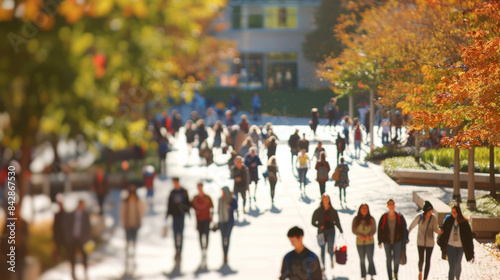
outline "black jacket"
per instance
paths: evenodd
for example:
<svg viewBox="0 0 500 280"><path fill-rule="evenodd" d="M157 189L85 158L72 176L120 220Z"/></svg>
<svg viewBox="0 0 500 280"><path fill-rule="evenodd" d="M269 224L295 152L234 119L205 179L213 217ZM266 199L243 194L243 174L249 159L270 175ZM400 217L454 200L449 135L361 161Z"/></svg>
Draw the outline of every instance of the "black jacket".
<svg viewBox="0 0 500 280"><path fill-rule="evenodd" d="M324 226L324 220L325 210L322 205L319 208L314 211L312 218L312 225L316 227L318 227L318 234L321 230L320 231L321 226ZM332 207L330 207L328 211L328 213L330 218L330 222L340 230L340 233L343 233L343 231L340 223L338 214L336 210Z"/></svg>
<svg viewBox="0 0 500 280"><path fill-rule="evenodd" d="M394 243L404 241L405 243L408 239L407 230L407 226L406 221L404 217L401 213L396 212L396 225L395 230ZM378 228L378 244L385 243L390 243L390 235L388 222L388 211L382 215L379 221Z"/></svg>
<svg viewBox="0 0 500 280"><path fill-rule="evenodd" d="M168 199L166 218L170 215L177 217L183 217L186 213L189 215L190 204L189 197L187 192L184 188L176 189L174 188L171 192Z"/></svg>
<svg viewBox="0 0 500 280"><path fill-rule="evenodd" d="M468 221L464 220L459 225L459 229L460 237L466 258L467 261L473 260L474 256L474 248L472 232ZM443 234L439 236L437 242L443 252L446 253L447 251L447 247L451 231L454 224L455 220L452 215L448 215L445 219L443 225Z"/></svg>
<svg viewBox="0 0 500 280"><path fill-rule="evenodd" d="M288 143L291 148L298 148L298 143L300 139L300 136L299 135L295 133L296 134L292 134L289 139Z"/></svg>

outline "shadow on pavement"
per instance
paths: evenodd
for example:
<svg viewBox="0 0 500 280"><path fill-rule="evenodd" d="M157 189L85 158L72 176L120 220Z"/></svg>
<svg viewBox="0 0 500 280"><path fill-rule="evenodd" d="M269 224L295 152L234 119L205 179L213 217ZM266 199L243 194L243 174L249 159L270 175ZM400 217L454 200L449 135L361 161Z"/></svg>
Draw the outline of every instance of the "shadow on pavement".
<svg viewBox="0 0 500 280"><path fill-rule="evenodd" d="M226 276L230 275L235 274L238 272L233 270L228 266L230 265L224 264L218 271L222 276Z"/></svg>
<svg viewBox="0 0 500 280"><path fill-rule="evenodd" d="M273 204L271 209L270 212L273 213L278 214L282 212L282 209L275 208L277 207Z"/></svg>
<svg viewBox="0 0 500 280"><path fill-rule="evenodd" d="M234 226L240 227L244 227L250 225L250 221L249 223L245 218L243 221L244 222L240 222L237 220L235 220Z"/></svg>
<svg viewBox="0 0 500 280"><path fill-rule="evenodd" d="M180 266L178 265L176 265L172 271L168 274L167 273L163 273L167 278L172 279L179 277L182 277L183 275L180 270Z"/></svg>
<svg viewBox="0 0 500 280"><path fill-rule="evenodd" d="M310 204L315 201L315 200L308 197L307 194L303 195L305 194L301 194L300 200L305 203L308 204Z"/></svg>
<svg viewBox="0 0 500 280"><path fill-rule="evenodd" d="M356 210L355 209L343 208L336 211L339 211L337 212L344 213L350 215L354 214Z"/></svg>
<svg viewBox="0 0 500 280"><path fill-rule="evenodd" d="M336 277L338 278L334 277L333 276L332 280L349 280L349 278L343 277Z"/></svg>
<svg viewBox="0 0 500 280"><path fill-rule="evenodd" d="M268 211L266 210L265 210L262 212L259 211L261 210L257 207L254 209L250 208L249 212L247 214L253 217L258 217L262 215L266 212Z"/></svg>

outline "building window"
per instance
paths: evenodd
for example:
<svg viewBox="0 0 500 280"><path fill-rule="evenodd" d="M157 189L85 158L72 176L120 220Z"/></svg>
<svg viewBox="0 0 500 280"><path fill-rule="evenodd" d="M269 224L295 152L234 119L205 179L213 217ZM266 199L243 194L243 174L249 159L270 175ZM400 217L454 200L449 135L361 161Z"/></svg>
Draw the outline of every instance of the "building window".
<svg viewBox="0 0 500 280"><path fill-rule="evenodd" d="M265 7L265 29L293 29L297 28L297 7Z"/></svg>
<svg viewBox="0 0 500 280"><path fill-rule="evenodd" d="M272 53L268 53L266 57L266 69L267 87L270 89L291 89L297 87L297 53L283 53L276 52Z"/></svg>
<svg viewBox="0 0 500 280"><path fill-rule="evenodd" d="M232 28L235 29L240 29L242 24L242 20L241 7L237 6L238 7L234 7L232 11Z"/></svg>
<svg viewBox="0 0 500 280"><path fill-rule="evenodd" d="M263 28L263 19L262 8L259 6L249 6L247 7L248 17L248 28Z"/></svg>

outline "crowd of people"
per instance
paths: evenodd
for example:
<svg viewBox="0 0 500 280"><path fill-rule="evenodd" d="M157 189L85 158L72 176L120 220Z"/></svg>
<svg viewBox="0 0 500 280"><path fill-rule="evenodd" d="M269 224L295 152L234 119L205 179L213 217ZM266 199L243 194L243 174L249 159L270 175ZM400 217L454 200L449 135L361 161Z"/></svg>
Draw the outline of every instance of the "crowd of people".
<svg viewBox="0 0 500 280"><path fill-rule="evenodd" d="M163 112L160 117L150 121L149 128L158 144L159 170L149 165L143 167L144 186L147 190L146 200L139 198L136 192L137 186L124 181L123 188L129 193L120 204L120 222L125 231L125 274L133 275L137 236L148 209L153 207L154 179L158 175L164 178L168 175L166 160L172 146L180 141L180 132L184 133L187 149L187 160L191 159L194 150L207 167L221 159L223 154L229 154L228 166L233 186L223 186L216 206L210 196L204 192L202 181L197 184L198 194L191 199L186 189L181 186L179 177L172 177L173 188L167 199L165 221L172 216L172 225L166 222L162 236L170 236L168 232L173 231L175 270L180 271L185 216L194 210L202 257L201 269L206 269L207 252L210 231L220 231L222 240L223 264L228 265L230 238L236 220L234 215L246 215L257 201L257 191L261 179L269 183L271 201L274 206L277 183L281 180L280 169L290 168L296 176L301 195L306 196L306 186L310 184L307 173L314 164L321 200L319 207L312 214L312 226L317 227L318 241L321 250L320 259L302 243L304 231L296 226L289 230L288 237L295 250L287 254L283 260L280 279L323 279L326 264L334 265L336 229L343 234L338 213L326 191L326 182L333 180L338 188L341 206L347 203L346 190L349 186L349 166L344 157L348 146L354 143L354 152L351 157L358 160L361 155L361 144L367 141L370 127L362 124L358 118L340 117L336 99L332 98L325 108L330 129L340 126L335 143L336 151L335 164L329 163L321 139L312 149L304 131L295 130L288 140L291 156L290 166L278 166L277 151L279 140L270 122L260 126L253 125L245 114L236 123L234 110L219 112L209 107L204 115L194 110L185 124L179 111ZM378 245L385 250L387 258L387 272L390 279L398 279L399 264L403 262L408 235L411 230L418 227L419 280L428 278L430 267L430 258L435 243L433 231L439 235L438 244L447 255L450 266L449 279L460 278L460 265L464 252L467 260L471 260L474 255L471 230L459 207L453 207L451 215L445 219L443 228L439 230L437 217L432 213L432 205L427 201L422 212L415 217L409 228L403 215L395 210L395 201L390 198L387 202L388 211L381 216L377 225L370 213L368 204L362 204L352 222L352 232L356 237L356 243L361 265L360 272L362 278L377 275L373 259L376 233ZM84 200L80 200L76 211L67 213L59 200L59 210L54 219L54 241L57 246L56 257L62 256L61 248L65 247L72 267L72 276L75 280L75 255L81 251L84 266L87 271L87 246L90 239L90 223ZM98 200L100 216L104 214L104 202L108 193L107 176L103 170L98 168L92 186ZM315 136L319 123L319 109L312 108L310 123L311 131ZM382 120L381 124L383 144L389 143L390 124L388 120ZM254 120L260 117L260 100L257 93L252 101ZM396 133L401 134L401 124L396 124ZM327 263L326 251L330 257ZM216 213L217 221L213 219Z"/></svg>

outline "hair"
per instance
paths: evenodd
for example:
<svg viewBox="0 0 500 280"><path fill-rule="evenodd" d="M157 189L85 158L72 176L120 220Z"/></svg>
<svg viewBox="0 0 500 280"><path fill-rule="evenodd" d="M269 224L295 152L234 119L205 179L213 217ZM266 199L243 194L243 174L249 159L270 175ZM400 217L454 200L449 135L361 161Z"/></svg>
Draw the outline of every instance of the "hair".
<svg viewBox="0 0 500 280"><path fill-rule="evenodd" d="M318 145L322 145L322 141L320 140L318 140Z"/></svg>
<svg viewBox="0 0 500 280"><path fill-rule="evenodd" d="M130 184L128 187L128 196L124 199L127 201L129 201L132 196L136 196L134 197L138 198L136 191L137 188L136 187L134 184Z"/></svg>
<svg viewBox="0 0 500 280"><path fill-rule="evenodd" d="M235 157L234 161L239 160L239 161L243 161L243 158L239 155Z"/></svg>
<svg viewBox="0 0 500 280"><path fill-rule="evenodd" d="M331 199L329 195L325 194L323 194L321 198L320 205L321 208L324 208L322 200L323 200L323 196L324 198L325 196L329 198L329 206L333 209L334 209L332 203L331 204Z"/></svg>
<svg viewBox="0 0 500 280"><path fill-rule="evenodd" d="M260 133L259 127L255 125L252 125L249 130L250 133L254 132L259 133Z"/></svg>
<svg viewBox="0 0 500 280"><path fill-rule="evenodd" d="M252 146L252 148L251 146L249 150L250 154L254 151L257 153L257 147L256 146Z"/></svg>
<svg viewBox="0 0 500 280"><path fill-rule="evenodd" d="M345 162L344 157L340 157L340 162L343 163Z"/></svg>
<svg viewBox="0 0 500 280"><path fill-rule="evenodd" d="M454 209L455 209L457 213L457 219L456 219L458 223L460 223L464 221L468 221L467 220L463 215L461 209L459 205L455 205L451 208Z"/></svg>
<svg viewBox="0 0 500 280"><path fill-rule="evenodd" d="M298 238L302 236L304 236L304 231L300 228L296 226L294 226L288 231L287 235L290 239L292 237L296 237Z"/></svg>
<svg viewBox="0 0 500 280"><path fill-rule="evenodd" d="M269 166L270 165L276 166L277 165L276 161L276 157L275 156L271 156L268 161L267 165Z"/></svg>
<svg viewBox="0 0 500 280"><path fill-rule="evenodd" d="M199 185L203 186L203 181L202 183L201 181L197 183L197 186L201 186Z"/></svg>
<svg viewBox="0 0 500 280"><path fill-rule="evenodd" d="M396 203L395 202L393 198L391 198L387 200L387 204L390 202Z"/></svg>
<svg viewBox="0 0 500 280"><path fill-rule="evenodd" d="M321 153L320 151L320 158L321 162L326 162L326 154L323 150Z"/></svg>
<svg viewBox="0 0 500 280"><path fill-rule="evenodd" d="M360 206L358 209L358 213L353 222L353 227L357 227L362 222L360 221L365 221L365 224L368 224L373 217L371 216L368 204L364 203L360 205ZM360 212L360 209L364 206L366 206L368 210L368 211L365 217L364 218Z"/></svg>
<svg viewBox="0 0 500 280"><path fill-rule="evenodd" d="M351 118L347 115L345 117L345 121L347 124L351 124L352 122Z"/></svg>
<svg viewBox="0 0 500 280"><path fill-rule="evenodd" d="M177 181L178 182L179 181L179 177L173 177L172 179L173 181Z"/></svg>

